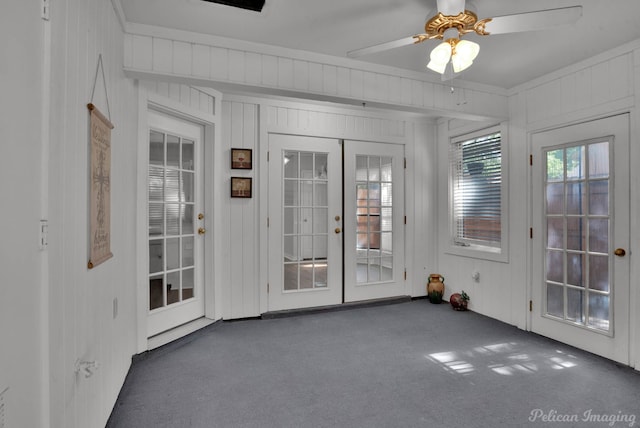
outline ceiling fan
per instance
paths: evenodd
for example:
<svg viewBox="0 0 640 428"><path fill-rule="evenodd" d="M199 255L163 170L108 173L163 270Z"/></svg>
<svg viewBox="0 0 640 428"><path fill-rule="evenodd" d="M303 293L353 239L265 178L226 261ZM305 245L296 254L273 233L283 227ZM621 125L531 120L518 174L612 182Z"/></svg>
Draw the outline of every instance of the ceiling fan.
<svg viewBox="0 0 640 428"><path fill-rule="evenodd" d="M483 19L479 19L471 4L465 5L465 0L437 0L437 13L426 21L425 32L397 40L355 50L348 52L347 56L353 58L364 56L407 45L415 44L434 39L443 40L431 52L428 68L443 75L461 72L470 66L478 55L480 47L477 43L467 40L461 40L462 36L472 33L482 36L528 31L541 30L560 25L573 23L579 19L582 14L582 6L574 6L550 9Z"/></svg>

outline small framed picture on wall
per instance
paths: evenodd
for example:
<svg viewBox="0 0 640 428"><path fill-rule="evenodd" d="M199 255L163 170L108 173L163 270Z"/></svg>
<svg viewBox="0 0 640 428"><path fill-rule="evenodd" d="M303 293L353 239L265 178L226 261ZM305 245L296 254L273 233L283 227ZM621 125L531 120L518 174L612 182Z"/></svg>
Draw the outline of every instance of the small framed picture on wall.
<svg viewBox="0 0 640 428"><path fill-rule="evenodd" d="M231 177L231 198L252 198L252 178L248 177Z"/></svg>
<svg viewBox="0 0 640 428"><path fill-rule="evenodd" d="M231 148L231 169L252 169L252 149L247 149Z"/></svg>

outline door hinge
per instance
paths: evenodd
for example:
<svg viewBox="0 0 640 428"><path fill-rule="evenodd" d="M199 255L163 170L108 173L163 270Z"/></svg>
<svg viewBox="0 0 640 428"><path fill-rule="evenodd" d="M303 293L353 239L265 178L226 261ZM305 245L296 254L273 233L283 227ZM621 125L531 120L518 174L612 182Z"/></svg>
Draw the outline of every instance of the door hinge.
<svg viewBox="0 0 640 428"><path fill-rule="evenodd" d="M267 294L269 294L270 290L270 285L271 284L267 283Z"/></svg>
<svg viewBox="0 0 640 428"><path fill-rule="evenodd" d="M533 156L531 153L529 156L529 163L531 167L533 163Z"/></svg>
<svg viewBox="0 0 640 428"><path fill-rule="evenodd" d="M404 273L404 279L406 282L407 276L407 272L405 268Z"/></svg>
<svg viewBox="0 0 640 428"><path fill-rule="evenodd" d="M407 167L407 158L404 158L404 169L408 168Z"/></svg>
<svg viewBox="0 0 640 428"><path fill-rule="evenodd" d="M533 303L531 299L529 302L529 311L532 312L533 307Z"/></svg>
<svg viewBox="0 0 640 428"><path fill-rule="evenodd" d="M530 239L533 239L533 228L530 228Z"/></svg>
<svg viewBox="0 0 640 428"><path fill-rule="evenodd" d="M405 214L404 219L404 223L406 226L407 222L407 217Z"/></svg>
<svg viewBox="0 0 640 428"><path fill-rule="evenodd" d="M270 227L270 220L268 216L267 218L267 222L266 220L267 226L268 227Z"/></svg>
<svg viewBox="0 0 640 428"><path fill-rule="evenodd" d="M50 1L48 0L41 0L41 18L46 21L50 21Z"/></svg>
<svg viewBox="0 0 640 428"><path fill-rule="evenodd" d="M267 151L267 162L269 162L270 158L270 151Z"/></svg>

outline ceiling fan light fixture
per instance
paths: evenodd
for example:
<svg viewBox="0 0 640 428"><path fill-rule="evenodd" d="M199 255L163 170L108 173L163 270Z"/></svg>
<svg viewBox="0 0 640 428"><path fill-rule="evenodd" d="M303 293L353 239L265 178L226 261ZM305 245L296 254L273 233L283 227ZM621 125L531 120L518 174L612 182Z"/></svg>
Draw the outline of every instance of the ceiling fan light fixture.
<svg viewBox="0 0 640 428"><path fill-rule="evenodd" d="M480 48L477 43L465 40L461 40L457 38L450 38L441 43L433 49L430 55L430 62L426 67L441 74L445 73L447 64L451 61L454 73L458 73L466 69L472 65L474 59L478 56Z"/></svg>

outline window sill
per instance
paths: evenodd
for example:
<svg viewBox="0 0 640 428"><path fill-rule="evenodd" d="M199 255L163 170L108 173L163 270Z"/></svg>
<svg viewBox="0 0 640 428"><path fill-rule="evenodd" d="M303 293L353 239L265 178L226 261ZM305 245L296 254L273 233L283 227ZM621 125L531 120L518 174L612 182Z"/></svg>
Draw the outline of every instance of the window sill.
<svg viewBox="0 0 640 428"><path fill-rule="evenodd" d="M445 254L453 255L472 258L498 262L504 263L508 263L509 259L507 251L503 248L489 247L490 246L472 245L466 246L450 244L445 251Z"/></svg>

